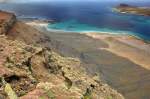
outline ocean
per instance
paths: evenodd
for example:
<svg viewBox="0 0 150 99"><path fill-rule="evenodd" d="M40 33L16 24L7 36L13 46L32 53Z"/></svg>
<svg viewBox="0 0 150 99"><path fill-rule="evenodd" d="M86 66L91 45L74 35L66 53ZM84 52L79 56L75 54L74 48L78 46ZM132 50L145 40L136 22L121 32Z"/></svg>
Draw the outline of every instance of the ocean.
<svg viewBox="0 0 150 99"><path fill-rule="evenodd" d="M0 8L1 10L5 10L15 12L18 17L21 18L25 17L26 18L40 18L44 19L53 20L56 22L52 24L50 23L47 28L50 29L66 31L79 32L104 32L116 34L127 34L136 36L144 40L150 41L150 17L136 15L128 14L123 14L112 11L112 8L118 5L123 2L102 2L90 1L84 2L86 1L78 2L71 2L67 1L65 2L55 2L31 3L2 3L0 4ZM146 1L148 2L125 2L125 3L133 5L144 6L150 7L150 2Z"/></svg>

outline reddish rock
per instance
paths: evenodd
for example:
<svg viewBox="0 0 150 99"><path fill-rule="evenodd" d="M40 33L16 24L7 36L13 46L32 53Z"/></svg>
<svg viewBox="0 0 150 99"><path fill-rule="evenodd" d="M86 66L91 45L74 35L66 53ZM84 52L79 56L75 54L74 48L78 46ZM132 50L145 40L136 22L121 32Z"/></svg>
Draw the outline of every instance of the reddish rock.
<svg viewBox="0 0 150 99"><path fill-rule="evenodd" d="M16 17L13 13L3 12L5 11L0 11L0 34L7 34L7 33L15 22L16 21Z"/></svg>
<svg viewBox="0 0 150 99"><path fill-rule="evenodd" d="M38 99L44 95L44 91L41 89L36 89L30 92L26 95L22 97L19 98L21 99ZM48 99L48 97L44 97L44 99Z"/></svg>

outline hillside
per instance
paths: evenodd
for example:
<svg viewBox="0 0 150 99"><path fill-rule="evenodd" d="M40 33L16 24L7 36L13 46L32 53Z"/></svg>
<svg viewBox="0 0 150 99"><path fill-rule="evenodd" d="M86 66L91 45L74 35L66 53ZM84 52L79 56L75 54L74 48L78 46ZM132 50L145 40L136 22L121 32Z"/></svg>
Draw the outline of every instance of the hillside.
<svg viewBox="0 0 150 99"><path fill-rule="evenodd" d="M82 61L81 66L85 68L88 75L93 76L100 74L99 79L108 84L122 94L125 98L130 99L140 99L144 97L150 98L149 97L149 91L148 91L150 87L149 78L150 74L149 70L150 68L149 64L150 64L149 58L150 60L150 47L149 43L146 43L134 37L126 35L112 35L104 33L90 33L84 34L68 32L64 32L46 31L42 26L41 29L38 21L38 23L34 21L31 20L31 22L27 22L20 20L22 21L17 21L7 35L8 38L12 40L16 40L24 42L28 44L45 47L54 51L58 53L63 56L70 57L78 58ZM28 24L29 23L34 23L34 25Z"/></svg>
<svg viewBox="0 0 150 99"><path fill-rule="evenodd" d="M0 85L1 83L0 99L16 99L19 97L22 99L41 99L39 98L46 99L71 99L69 98L78 99L123 99L123 96L106 84L95 75L94 77L89 76L86 72L82 63L78 59L67 57L63 57L53 51L53 48L51 48L54 43L51 43L51 38L42 33L35 29L18 21L12 17L11 17L8 23L13 22L8 28L4 28L6 33L1 33L4 34L0 36L0 54L1 52L0 61L0 72L1 80ZM7 16L12 16L13 15L7 12ZM0 12L2 14L5 12ZM5 21L7 19L5 16ZM7 21L5 22L7 25Z"/></svg>
<svg viewBox="0 0 150 99"><path fill-rule="evenodd" d="M150 64L149 58L150 60L150 44L144 42L140 39L135 38L137 37L126 35L113 35L105 33L86 33L82 34L78 33L53 31L47 31L41 27L40 29L40 25L35 26L36 22L32 21L31 22L27 22L27 24L30 23L34 23L33 25L31 24L30 25L35 28L42 32L46 33L47 37L51 39L50 41L53 49L60 54L64 56L71 57L79 58L83 63L82 63L89 75L91 74L94 75L98 72L100 74L100 78L108 84L119 92L122 93L125 98L130 99L143 99L144 97L149 98L149 91L148 91L150 87L149 78L150 74L149 70L150 68L149 64Z"/></svg>

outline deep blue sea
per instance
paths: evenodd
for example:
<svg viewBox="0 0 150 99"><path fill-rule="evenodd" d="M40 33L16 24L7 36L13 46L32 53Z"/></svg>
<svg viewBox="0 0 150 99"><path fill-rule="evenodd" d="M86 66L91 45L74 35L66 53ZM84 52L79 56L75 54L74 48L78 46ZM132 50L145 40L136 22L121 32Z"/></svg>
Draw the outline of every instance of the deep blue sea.
<svg viewBox="0 0 150 99"><path fill-rule="evenodd" d="M0 5L0 9L5 10L11 11L16 13L18 17L30 17L50 19L57 21L53 24L49 24L48 28L50 29L67 31L80 32L90 31L101 32L119 33L120 34L124 33L127 34L131 34L139 37L145 40L149 40L150 42L150 17L134 15L130 14L122 14L115 12L112 11L112 8L123 2L99 2L93 1L95 2L90 1L75 2L71 2L67 1L69 2L58 2L28 3L1 3ZM146 1L148 2L125 2L125 3L133 5L144 6L150 7L150 2Z"/></svg>

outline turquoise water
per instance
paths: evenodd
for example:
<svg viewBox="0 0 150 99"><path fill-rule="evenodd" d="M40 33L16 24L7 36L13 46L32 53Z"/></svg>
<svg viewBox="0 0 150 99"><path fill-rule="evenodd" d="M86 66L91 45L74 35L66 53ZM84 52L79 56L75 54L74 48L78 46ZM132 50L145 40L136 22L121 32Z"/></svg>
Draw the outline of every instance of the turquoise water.
<svg viewBox="0 0 150 99"><path fill-rule="evenodd" d="M36 3L16 4L0 4L0 9L4 10L8 10L16 13L18 17L33 17L53 20L57 23L51 24L51 22L48 26L49 29L77 32L88 32L86 31L93 32L107 32L115 34L127 34L136 36L144 40L146 40L150 41L150 17L141 16L129 14L122 14L115 12L112 11L112 8L116 6L121 3L123 3L121 1L113 2L98 2L100 1L94 2L83 1L77 2L72 2L66 1L68 2L60 2ZM148 2L127 2L125 3L135 5L142 6L146 6L150 7L150 1L145 0Z"/></svg>
<svg viewBox="0 0 150 99"><path fill-rule="evenodd" d="M86 24L80 23L78 21L74 20L68 20L70 21L57 22L53 24L50 23L47 28L51 30L58 30L68 32L84 33L93 32L99 33L103 33L116 34L116 35L118 34L127 35L131 35L135 36L139 38L143 36L141 35L140 34L129 31L124 31L115 29L113 30L114 29L105 28L101 28ZM150 21L145 21L147 22L142 22L145 24L150 23Z"/></svg>
<svg viewBox="0 0 150 99"><path fill-rule="evenodd" d="M49 24L48 27L50 29L61 30L74 32L78 32L91 31L100 31L100 28L95 27L87 24L82 24L78 22L75 20L71 20L69 21L65 21L53 24Z"/></svg>

